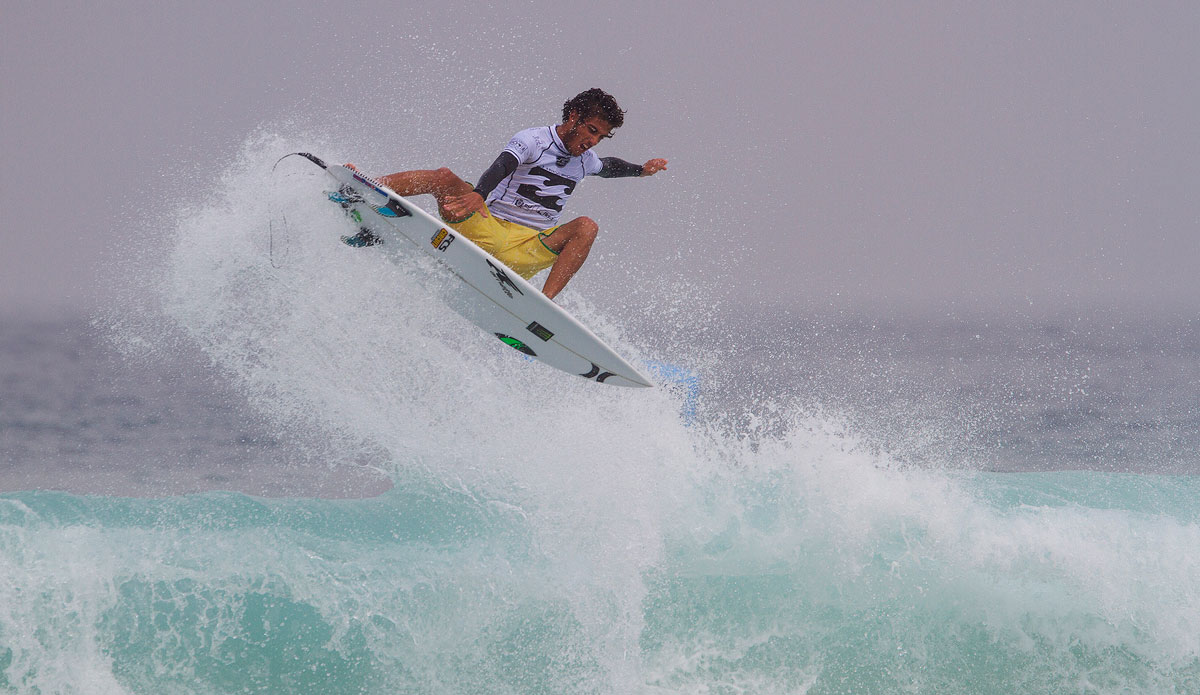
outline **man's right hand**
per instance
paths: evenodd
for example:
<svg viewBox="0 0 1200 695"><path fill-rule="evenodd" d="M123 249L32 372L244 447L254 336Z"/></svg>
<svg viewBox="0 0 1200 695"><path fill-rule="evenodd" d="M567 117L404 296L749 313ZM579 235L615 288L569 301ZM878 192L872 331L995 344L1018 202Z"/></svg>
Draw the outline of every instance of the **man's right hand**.
<svg viewBox="0 0 1200 695"><path fill-rule="evenodd" d="M455 220L461 220L476 212L480 213L485 218L490 216L483 197L474 191L461 195L445 196L442 201L442 208Z"/></svg>

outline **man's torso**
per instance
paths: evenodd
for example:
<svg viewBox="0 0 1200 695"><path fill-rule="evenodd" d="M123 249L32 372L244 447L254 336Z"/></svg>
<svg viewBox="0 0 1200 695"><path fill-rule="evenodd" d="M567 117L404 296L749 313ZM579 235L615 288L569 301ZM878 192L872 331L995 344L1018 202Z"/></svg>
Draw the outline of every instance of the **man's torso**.
<svg viewBox="0 0 1200 695"><path fill-rule="evenodd" d="M602 166L598 157L589 150L578 156L570 156L552 126L527 129L516 134L504 149L517 157L518 167L514 173L502 181L488 197L487 204L490 212L504 219L539 230L545 230L558 225L564 204L578 183L586 176L599 172Z"/></svg>

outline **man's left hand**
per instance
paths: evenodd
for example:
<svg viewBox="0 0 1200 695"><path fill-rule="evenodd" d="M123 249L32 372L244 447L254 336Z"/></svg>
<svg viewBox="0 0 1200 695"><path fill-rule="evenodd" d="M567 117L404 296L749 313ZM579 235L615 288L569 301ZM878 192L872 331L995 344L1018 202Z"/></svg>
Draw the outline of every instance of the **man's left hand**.
<svg viewBox="0 0 1200 695"><path fill-rule="evenodd" d="M662 170L667 170L667 159L657 158L648 161L643 166L642 176L650 176Z"/></svg>

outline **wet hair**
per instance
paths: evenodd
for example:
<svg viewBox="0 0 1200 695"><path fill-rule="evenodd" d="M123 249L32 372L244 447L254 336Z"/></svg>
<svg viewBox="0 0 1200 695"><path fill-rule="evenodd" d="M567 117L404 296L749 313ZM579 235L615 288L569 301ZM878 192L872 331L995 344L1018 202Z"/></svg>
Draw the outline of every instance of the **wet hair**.
<svg viewBox="0 0 1200 695"><path fill-rule="evenodd" d="M567 120L571 112L577 113L581 119L596 117L604 119L614 129L622 126L625 112L618 105L614 97L599 88L591 88L566 101L563 106L563 122Z"/></svg>

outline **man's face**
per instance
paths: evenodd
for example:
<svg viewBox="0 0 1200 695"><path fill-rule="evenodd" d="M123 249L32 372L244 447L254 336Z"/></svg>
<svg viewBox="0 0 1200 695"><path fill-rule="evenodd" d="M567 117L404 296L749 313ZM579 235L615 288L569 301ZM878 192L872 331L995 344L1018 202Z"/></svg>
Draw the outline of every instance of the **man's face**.
<svg viewBox="0 0 1200 695"><path fill-rule="evenodd" d="M610 136L612 129L611 125L601 117L592 117L582 118L572 111L564 122L560 134L561 138L569 153L574 156L578 156L594 146L601 140Z"/></svg>

